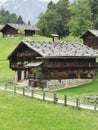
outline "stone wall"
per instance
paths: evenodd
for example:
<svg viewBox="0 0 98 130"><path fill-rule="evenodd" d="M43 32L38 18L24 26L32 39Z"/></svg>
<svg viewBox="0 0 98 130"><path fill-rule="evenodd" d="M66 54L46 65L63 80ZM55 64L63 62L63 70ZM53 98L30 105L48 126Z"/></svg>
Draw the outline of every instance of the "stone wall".
<svg viewBox="0 0 98 130"><path fill-rule="evenodd" d="M60 80L62 81L56 80L52 80L48 81L48 90L60 90L61 89L74 87L85 84L93 81L91 80L93 79L70 79L66 80Z"/></svg>

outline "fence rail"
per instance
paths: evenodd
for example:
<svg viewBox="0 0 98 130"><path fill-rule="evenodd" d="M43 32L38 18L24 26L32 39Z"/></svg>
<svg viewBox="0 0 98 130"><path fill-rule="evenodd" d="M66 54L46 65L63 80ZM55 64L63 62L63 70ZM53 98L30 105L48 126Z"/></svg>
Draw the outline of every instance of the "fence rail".
<svg viewBox="0 0 98 130"><path fill-rule="evenodd" d="M0 87L0 90L10 91L15 93L22 94L24 96L31 96L29 97L40 99L44 101L50 101L56 104L56 103L63 104L65 106L72 106L76 107L76 109L80 110L80 108L91 110L93 110L98 111L96 99L95 101L94 99L93 106L85 104L82 104L80 99L78 98L76 98L76 100L72 102L68 101L68 99L67 95L64 95L62 100L57 93L51 93L51 95L49 95L49 93L45 91L40 91L32 89L33 88L29 89L24 87L16 87L16 86L15 84L12 90L12 87L7 86L7 84L5 84L5 86Z"/></svg>

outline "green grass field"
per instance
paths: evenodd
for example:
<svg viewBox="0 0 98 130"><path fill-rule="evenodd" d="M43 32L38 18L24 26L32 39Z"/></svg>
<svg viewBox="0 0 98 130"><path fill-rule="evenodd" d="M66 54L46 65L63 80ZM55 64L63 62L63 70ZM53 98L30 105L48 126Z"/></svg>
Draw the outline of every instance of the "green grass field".
<svg viewBox="0 0 98 130"><path fill-rule="evenodd" d="M28 97L20 95L7 92L0 91L0 130L91 130L98 130L98 113L94 111L82 110L77 110L76 108L68 107L69 106L65 107L63 105L59 105L48 102L35 99L33 99L30 97Z"/></svg>
<svg viewBox="0 0 98 130"><path fill-rule="evenodd" d="M0 130L90 130L88 129L94 130L98 130L98 112L86 110L77 110L76 108L72 107L65 107L62 105L54 104L50 102L43 101L35 99L33 99L30 97L20 95L12 93L1 91L0 92ZM0 83L1 85L6 83L12 81L14 76L14 72L13 71L9 69L9 64L8 60L5 60L8 56L22 40L44 41L51 41L51 38L41 37L18 37L14 38L0 38L0 53L1 51L0 60ZM73 88L63 90L59 91L56 92L59 97L63 98L65 94L66 94L69 100L75 100L78 96L81 100L85 96L98 96L98 81L96 81L88 84ZM47 93L50 97L52 95L53 97L53 92L49 92ZM67 41L67 39L62 39L62 41ZM74 41L78 41L77 37ZM42 94L42 91L37 92Z"/></svg>
<svg viewBox="0 0 98 130"><path fill-rule="evenodd" d="M40 41L52 41L52 39L50 38L39 36L35 37L23 37L5 38L0 37L0 50L1 54L0 61L0 83L3 84L1 83L6 83L12 81L13 81L15 73L15 72L10 69L9 68L9 62L10 61L6 60L9 55L16 47L20 42L24 40L25 42L25 40ZM97 86L98 83L96 81L95 83L91 83L87 85L83 85L83 88L82 86L80 87L68 89L56 92L60 95L60 97L65 94L67 94L70 100L71 98L71 96L73 100L74 99L77 97L81 98L81 97L83 98L86 94L86 96L91 95L98 95L96 90L97 90L98 87ZM79 39L78 38L70 37L69 35L69 37L61 39L61 41L66 41L66 43L68 38L69 40L70 41L78 41L79 43ZM93 92L92 90L93 87ZM50 94L51 96L51 93Z"/></svg>

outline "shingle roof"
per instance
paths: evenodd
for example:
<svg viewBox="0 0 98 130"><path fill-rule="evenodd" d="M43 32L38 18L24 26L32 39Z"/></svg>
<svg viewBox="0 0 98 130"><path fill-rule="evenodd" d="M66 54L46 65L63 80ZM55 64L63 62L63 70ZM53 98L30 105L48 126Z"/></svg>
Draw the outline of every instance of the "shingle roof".
<svg viewBox="0 0 98 130"><path fill-rule="evenodd" d="M16 29L17 30L22 28L22 29L27 30L31 30L34 31L32 30L39 31L39 29L35 26L28 25L24 24L20 24L8 23L7 25L8 25ZM5 24L5 26L3 28L6 26ZM2 29L1 28L1 30L2 30Z"/></svg>
<svg viewBox="0 0 98 130"><path fill-rule="evenodd" d="M89 32L96 36L97 38L98 36L98 30L87 30L85 33L80 36L80 38L82 38Z"/></svg>
<svg viewBox="0 0 98 130"><path fill-rule="evenodd" d="M44 42L42 43L38 42L34 42L27 41L23 42L23 43L33 50L40 54L42 57L52 57L50 58L55 57L98 57L98 53L93 49L83 44L77 43L57 43L55 46L55 43L51 43L47 42L48 43Z"/></svg>

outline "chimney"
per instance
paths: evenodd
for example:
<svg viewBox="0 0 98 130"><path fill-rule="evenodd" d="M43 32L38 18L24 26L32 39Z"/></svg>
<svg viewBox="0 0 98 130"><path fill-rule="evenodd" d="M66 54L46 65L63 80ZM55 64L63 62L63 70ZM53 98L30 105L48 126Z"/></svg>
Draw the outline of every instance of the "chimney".
<svg viewBox="0 0 98 130"><path fill-rule="evenodd" d="M57 34L51 34L52 40L52 42L57 43L59 39L59 35Z"/></svg>

